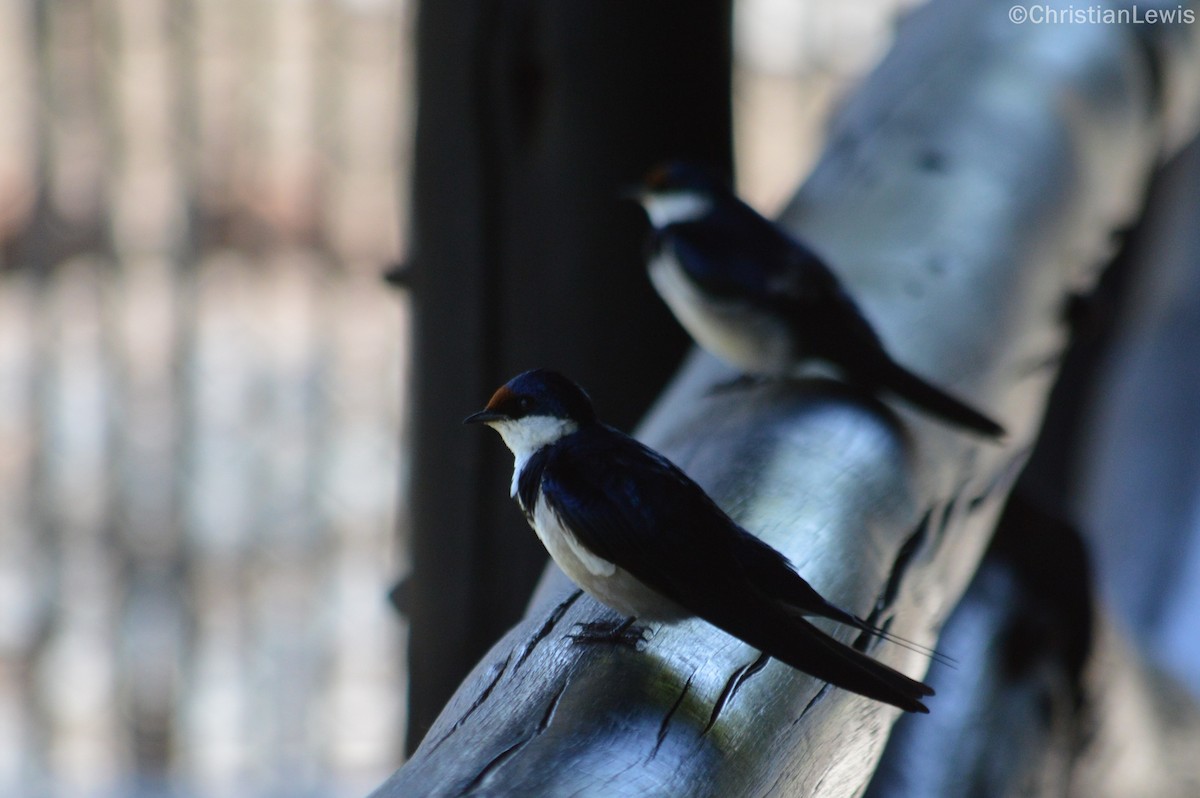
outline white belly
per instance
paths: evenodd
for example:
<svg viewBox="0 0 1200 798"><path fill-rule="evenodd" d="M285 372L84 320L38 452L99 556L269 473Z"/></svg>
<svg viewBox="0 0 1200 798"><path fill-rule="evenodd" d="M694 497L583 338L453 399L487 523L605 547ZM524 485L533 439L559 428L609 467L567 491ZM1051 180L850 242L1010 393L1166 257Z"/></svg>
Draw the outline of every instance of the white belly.
<svg viewBox="0 0 1200 798"><path fill-rule="evenodd" d="M587 550L570 531L564 528L558 517L541 499L539 495L531 523L536 533L557 565L583 590L601 602L622 614L648 621L673 622L691 615L675 603L648 587L624 570Z"/></svg>
<svg viewBox="0 0 1200 798"><path fill-rule="evenodd" d="M763 313L756 313L745 303L734 300L720 301L705 295L683 272L682 267L674 257L664 254L654 258L649 267L649 275L658 292L681 324L701 347L733 366L749 374L774 375L785 373L790 368L792 351L788 332L780 322Z"/></svg>

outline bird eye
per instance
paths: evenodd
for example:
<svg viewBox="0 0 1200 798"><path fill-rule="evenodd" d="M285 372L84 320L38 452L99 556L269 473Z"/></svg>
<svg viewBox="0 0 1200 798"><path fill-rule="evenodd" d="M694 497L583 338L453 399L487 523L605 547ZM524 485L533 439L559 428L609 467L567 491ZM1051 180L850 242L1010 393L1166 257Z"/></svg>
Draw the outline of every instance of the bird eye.
<svg viewBox="0 0 1200 798"><path fill-rule="evenodd" d="M523 412L529 411L532 407L533 403L531 399L527 396L523 396L518 399L518 407Z"/></svg>

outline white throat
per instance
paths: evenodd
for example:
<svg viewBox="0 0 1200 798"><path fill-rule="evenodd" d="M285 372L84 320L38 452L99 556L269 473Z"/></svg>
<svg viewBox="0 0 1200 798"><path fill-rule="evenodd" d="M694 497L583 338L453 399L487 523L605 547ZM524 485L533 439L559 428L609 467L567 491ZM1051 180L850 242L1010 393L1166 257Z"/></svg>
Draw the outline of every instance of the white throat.
<svg viewBox="0 0 1200 798"><path fill-rule="evenodd" d="M665 193L644 196L641 201L654 227L660 229L672 224L694 221L707 215L713 204L712 200L703 193L695 191L673 191Z"/></svg>
<svg viewBox="0 0 1200 798"><path fill-rule="evenodd" d="M576 421L546 415L530 416L516 420L495 421L489 423L501 436L504 442L514 455L515 461L510 495L516 496L520 474L528 460L540 449L555 442L579 429Z"/></svg>

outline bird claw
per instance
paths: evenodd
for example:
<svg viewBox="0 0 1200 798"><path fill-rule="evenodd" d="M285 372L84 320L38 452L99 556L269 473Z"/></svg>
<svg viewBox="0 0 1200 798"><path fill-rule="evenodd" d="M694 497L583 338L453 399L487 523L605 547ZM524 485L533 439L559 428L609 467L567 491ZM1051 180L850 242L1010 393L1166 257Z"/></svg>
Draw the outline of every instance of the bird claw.
<svg viewBox="0 0 1200 798"><path fill-rule="evenodd" d="M635 625L633 617L618 622L608 621L587 622L576 624L576 631L565 636L577 644L603 643L617 645L639 651L642 644L648 643L647 627Z"/></svg>

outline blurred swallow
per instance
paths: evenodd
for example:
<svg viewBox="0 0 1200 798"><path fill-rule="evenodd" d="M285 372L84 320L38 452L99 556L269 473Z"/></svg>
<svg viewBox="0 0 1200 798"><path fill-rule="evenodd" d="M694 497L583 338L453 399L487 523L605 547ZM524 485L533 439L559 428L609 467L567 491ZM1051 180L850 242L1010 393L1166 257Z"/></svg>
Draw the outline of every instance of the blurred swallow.
<svg viewBox="0 0 1200 798"><path fill-rule="evenodd" d="M815 358L834 364L849 380L872 391L887 390L944 421L991 438L1004 436L1001 425L898 364L839 280L813 251L752 209L704 169L674 161L652 171L635 197L646 211L654 231L648 269L653 285L682 325L700 346L750 376L779 377L795 376L804 360Z"/></svg>

